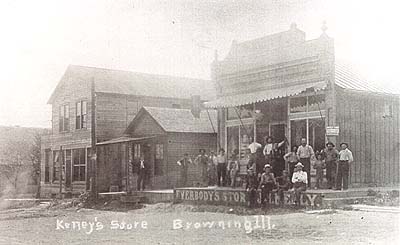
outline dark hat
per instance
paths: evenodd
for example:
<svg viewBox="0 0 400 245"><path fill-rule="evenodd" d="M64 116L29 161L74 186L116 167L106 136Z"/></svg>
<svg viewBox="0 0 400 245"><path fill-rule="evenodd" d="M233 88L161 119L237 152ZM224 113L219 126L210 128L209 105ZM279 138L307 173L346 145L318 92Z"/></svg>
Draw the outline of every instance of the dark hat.
<svg viewBox="0 0 400 245"><path fill-rule="evenodd" d="M332 143L334 142L328 142L327 141L326 146L331 145L333 147L334 147L336 146Z"/></svg>
<svg viewBox="0 0 400 245"><path fill-rule="evenodd" d="M199 150L200 153L204 152L205 154L206 150L202 148L202 149Z"/></svg>
<svg viewBox="0 0 400 245"><path fill-rule="evenodd" d="M265 139L265 141L268 141L269 139L273 140L273 137L271 136L267 136Z"/></svg>
<svg viewBox="0 0 400 245"><path fill-rule="evenodd" d="M340 146L344 145L343 144L347 146L345 147L348 147L348 143L344 142L340 143Z"/></svg>

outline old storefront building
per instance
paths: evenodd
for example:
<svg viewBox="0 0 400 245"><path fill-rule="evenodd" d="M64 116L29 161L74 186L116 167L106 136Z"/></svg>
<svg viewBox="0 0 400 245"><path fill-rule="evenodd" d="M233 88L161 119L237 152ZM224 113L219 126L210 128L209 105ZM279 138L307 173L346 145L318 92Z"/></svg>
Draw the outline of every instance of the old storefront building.
<svg viewBox="0 0 400 245"><path fill-rule="evenodd" d="M342 65L335 59L334 40L325 33L326 27L320 37L312 40L306 40L304 31L299 30L294 23L289 30L257 39L239 43L234 41L227 56L222 60L218 60L217 54L212 66L212 78L217 91L217 99L204 103L208 109L217 109L219 121L218 129L220 145L226 149L229 154L235 149L239 149L241 159L245 158L245 150L251 142L256 141L263 144L266 136L271 135L276 143L286 138L290 146L299 145L301 138L306 138L309 144L316 150L322 150L328 140L336 143L347 142L354 155L355 161L350 168L350 181L353 186L366 185L386 185L399 183L399 96L372 86L346 66Z"/></svg>
<svg viewBox="0 0 400 245"><path fill-rule="evenodd" d="M88 188L88 164L90 160L90 152L92 132L92 105L92 85L94 85L95 103L95 131L96 143L107 141L121 136L142 106L177 108L191 108L192 95L200 94L202 101L210 100L213 96L214 92L208 81L195 79L138 73L132 72L71 65L67 69L50 98L48 102L52 107L52 132L42 138L42 151L41 182L43 194L66 192L80 192ZM58 163L62 161L62 168Z"/></svg>

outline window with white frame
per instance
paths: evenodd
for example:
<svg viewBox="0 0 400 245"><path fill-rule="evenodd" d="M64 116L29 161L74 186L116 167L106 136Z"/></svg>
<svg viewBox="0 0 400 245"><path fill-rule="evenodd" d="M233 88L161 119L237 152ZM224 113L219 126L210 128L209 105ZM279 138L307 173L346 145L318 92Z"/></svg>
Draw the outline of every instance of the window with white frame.
<svg viewBox="0 0 400 245"><path fill-rule="evenodd" d="M85 181L86 177L86 163L85 148L81 148L77 149L73 149L72 156L73 154L73 171L72 178L73 176L73 181Z"/></svg>
<svg viewBox="0 0 400 245"><path fill-rule="evenodd" d="M76 129L83 129L87 128L87 102L85 101L80 101L76 103Z"/></svg>
<svg viewBox="0 0 400 245"><path fill-rule="evenodd" d="M59 131L61 132L65 132L69 131L69 105L67 104L63 105L61 105L59 109Z"/></svg>

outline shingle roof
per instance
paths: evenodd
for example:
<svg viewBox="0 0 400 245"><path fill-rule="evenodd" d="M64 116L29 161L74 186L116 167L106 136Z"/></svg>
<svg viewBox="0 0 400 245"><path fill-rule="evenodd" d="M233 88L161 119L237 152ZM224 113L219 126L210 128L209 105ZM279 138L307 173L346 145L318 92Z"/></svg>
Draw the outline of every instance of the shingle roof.
<svg viewBox="0 0 400 245"><path fill-rule="evenodd" d="M215 133L212 126L217 132L217 112L214 110L209 110L208 112L211 118L209 118L206 110L201 111L199 118L194 117L190 109L159 108L157 107L143 107L142 109L148 112L158 123L166 132L196 133ZM142 113L138 113L137 117L138 116Z"/></svg>
<svg viewBox="0 0 400 245"><path fill-rule="evenodd" d="M50 98L49 103L54 99L57 89L62 86L63 80L67 81L76 78L89 83L94 79L96 92L101 92L121 94L129 94L141 96L166 97L171 98L190 98L191 95L200 95L202 100L209 100L215 98L215 89L211 81L207 80L161 75L141 73L129 71L117 70L83 66L69 65L63 77L57 86Z"/></svg>

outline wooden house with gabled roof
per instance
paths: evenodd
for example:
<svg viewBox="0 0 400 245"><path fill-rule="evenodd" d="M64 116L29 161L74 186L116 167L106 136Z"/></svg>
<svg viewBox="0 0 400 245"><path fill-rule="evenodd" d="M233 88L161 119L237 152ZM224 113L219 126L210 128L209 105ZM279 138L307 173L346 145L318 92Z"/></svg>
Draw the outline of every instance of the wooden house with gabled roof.
<svg viewBox="0 0 400 245"><path fill-rule="evenodd" d="M180 180L180 170L177 162L186 152L193 160L198 154L200 149L204 149L208 152L217 150L217 115L215 110L207 111L195 106L191 109L185 109L150 107L142 107L125 131L123 136L107 141L97 143L98 165L103 167L98 167L98 190L101 192L107 192L111 190L117 190L132 191L136 190L136 185L137 175L133 163L138 162L142 154L149 167L147 173L146 184L149 189L164 189L177 187ZM189 166L188 179L188 183L194 183L200 179L200 171L199 166L193 165Z"/></svg>

